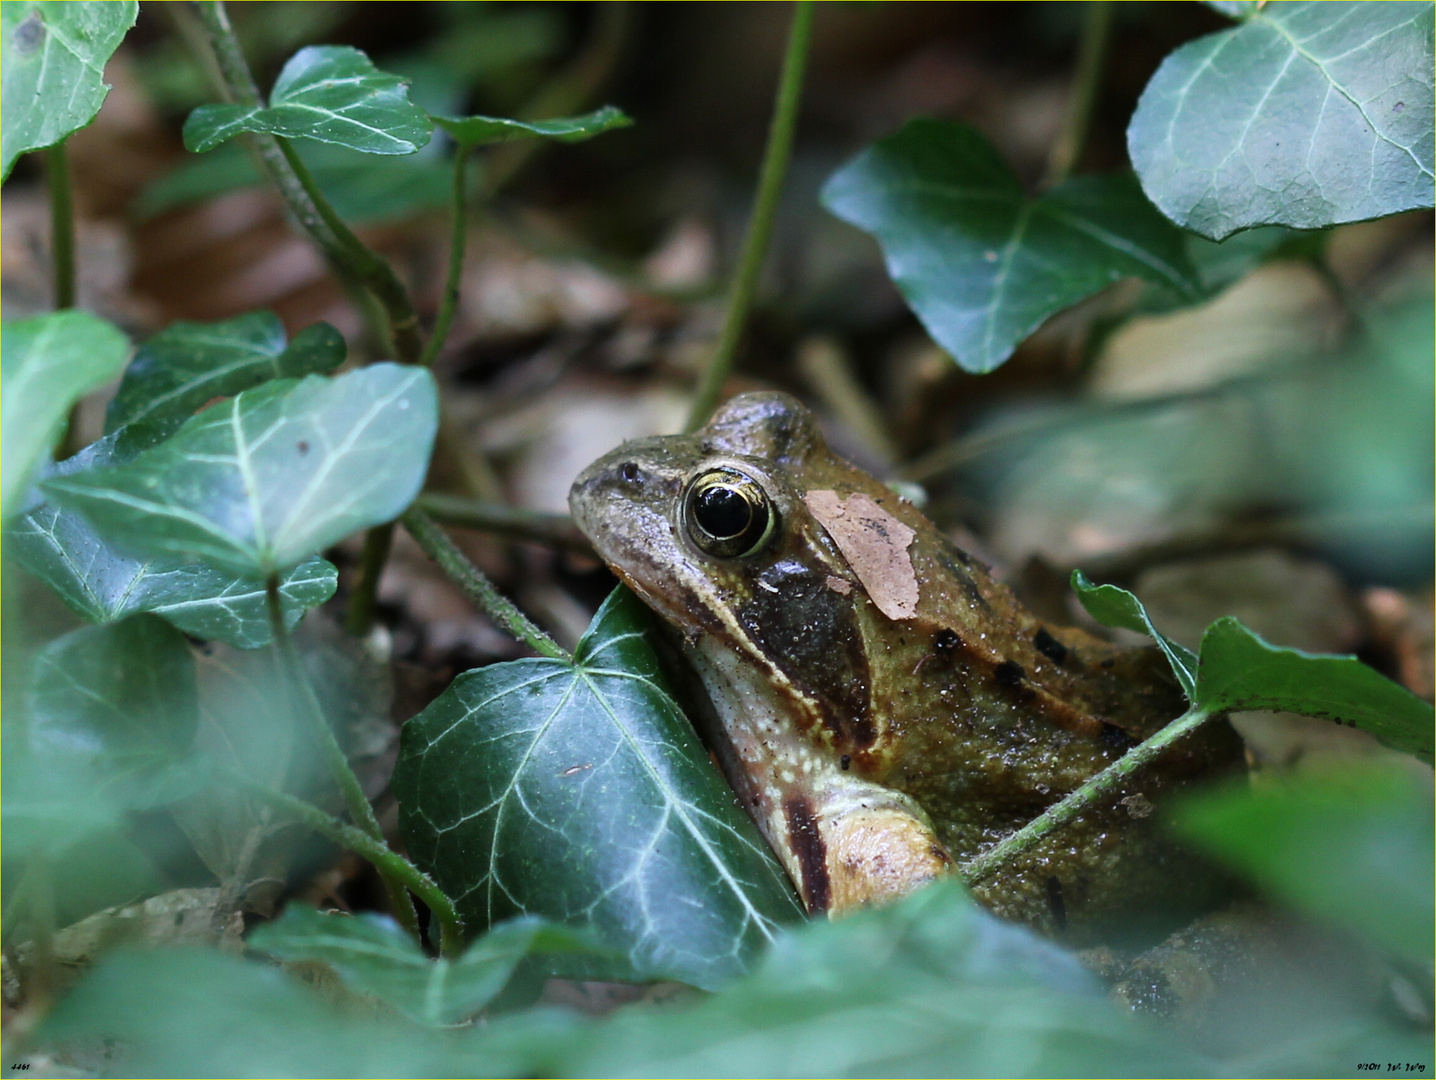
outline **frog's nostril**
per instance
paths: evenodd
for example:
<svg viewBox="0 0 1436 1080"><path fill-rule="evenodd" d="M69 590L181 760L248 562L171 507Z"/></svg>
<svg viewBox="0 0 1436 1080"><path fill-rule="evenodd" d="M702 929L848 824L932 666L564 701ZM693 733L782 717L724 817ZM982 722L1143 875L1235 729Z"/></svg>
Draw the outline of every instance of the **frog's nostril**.
<svg viewBox="0 0 1436 1080"><path fill-rule="evenodd" d="M618 471L621 478L625 481L631 483L635 483L640 479L641 471L636 463L628 461L621 464Z"/></svg>

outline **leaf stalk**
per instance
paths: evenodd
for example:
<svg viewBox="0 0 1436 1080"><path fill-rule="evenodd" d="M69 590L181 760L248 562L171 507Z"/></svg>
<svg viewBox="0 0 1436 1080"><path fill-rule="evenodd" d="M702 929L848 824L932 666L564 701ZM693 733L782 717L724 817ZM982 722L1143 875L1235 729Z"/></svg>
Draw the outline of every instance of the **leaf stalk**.
<svg viewBox="0 0 1436 1080"><path fill-rule="evenodd" d="M1110 0L1090 0L1087 6L1078 47L1078 58L1062 127L1051 150L1043 186L1052 187L1068 179L1079 161L1084 148L1100 81L1110 33L1112 13Z"/></svg>
<svg viewBox="0 0 1436 1080"><path fill-rule="evenodd" d="M732 369L769 246L775 215L790 159L813 22L812 0L798 0L795 6L753 211L729 295L724 324L699 386L684 431L691 432L705 424L718 405L724 385Z"/></svg>

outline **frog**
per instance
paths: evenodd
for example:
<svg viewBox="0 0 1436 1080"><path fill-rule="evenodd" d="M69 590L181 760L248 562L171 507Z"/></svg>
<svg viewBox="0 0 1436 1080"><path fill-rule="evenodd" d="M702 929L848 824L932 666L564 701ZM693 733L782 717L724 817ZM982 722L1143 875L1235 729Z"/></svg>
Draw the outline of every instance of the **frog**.
<svg viewBox="0 0 1436 1080"><path fill-rule="evenodd" d="M963 552L908 499L830 450L811 411L788 393L761 390L732 397L696 433L631 440L587 467L572 484L569 501L575 523L616 576L657 614L667 651L698 690L700 727L737 796L789 875L808 913L835 916L903 897L928 882L951 876L1183 712L1182 695L1157 649L1116 645L1080 628L1058 626L1031 613L983 562ZM1171 927L1218 903L1230 888L1221 873L1168 837L1152 811L1163 799L1239 762L1242 745L1222 719L1176 744L1076 819L1029 847L999 875L969 884L973 897L994 913L1075 944L1096 941L1161 911Z"/></svg>

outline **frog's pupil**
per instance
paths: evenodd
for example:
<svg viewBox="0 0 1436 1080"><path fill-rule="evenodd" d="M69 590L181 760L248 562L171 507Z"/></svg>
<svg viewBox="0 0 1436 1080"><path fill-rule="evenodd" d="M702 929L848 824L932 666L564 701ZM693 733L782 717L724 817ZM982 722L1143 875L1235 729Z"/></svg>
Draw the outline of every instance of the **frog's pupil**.
<svg viewBox="0 0 1436 1080"><path fill-rule="evenodd" d="M714 538L731 538L742 534L751 524L753 509L747 498L731 487L715 485L704 490L698 497L695 508L695 517L699 525Z"/></svg>

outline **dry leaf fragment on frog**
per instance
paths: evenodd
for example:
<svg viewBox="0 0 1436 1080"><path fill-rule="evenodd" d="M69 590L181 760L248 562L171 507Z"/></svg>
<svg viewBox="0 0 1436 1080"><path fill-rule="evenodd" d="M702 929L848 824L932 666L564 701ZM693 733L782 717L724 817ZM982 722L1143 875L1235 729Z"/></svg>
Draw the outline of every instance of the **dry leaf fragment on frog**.
<svg viewBox="0 0 1436 1080"><path fill-rule="evenodd" d="M879 610L890 619L909 619L916 615L919 592L916 576L908 548L916 534L912 529L887 512L868 495L859 492L842 499L834 490L812 490L803 495L808 509L829 534Z"/></svg>

